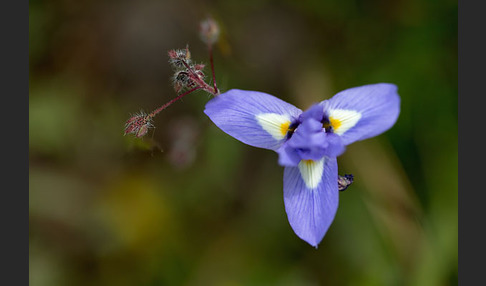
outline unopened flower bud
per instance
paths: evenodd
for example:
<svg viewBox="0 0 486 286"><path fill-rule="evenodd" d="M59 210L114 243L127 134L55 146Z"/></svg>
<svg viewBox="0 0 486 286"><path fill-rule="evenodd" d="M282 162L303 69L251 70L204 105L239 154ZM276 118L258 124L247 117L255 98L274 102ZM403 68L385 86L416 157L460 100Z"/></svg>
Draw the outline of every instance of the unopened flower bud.
<svg viewBox="0 0 486 286"><path fill-rule="evenodd" d="M129 118L125 124L124 135L129 134L133 134L138 138L143 137L147 133L149 128L153 126L151 122L152 118L151 116L146 114L142 112L138 113L140 114L136 114Z"/></svg>
<svg viewBox="0 0 486 286"><path fill-rule="evenodd" d="M203 41L208 44L211 45L218 41L220 32L219 26L213 18L207 18L207 19L201 22L200 25L200 36L202 40Z"/></svg>
<svg viewBox="0 0 486 286"><path fill-rule="evenodd" d="M194 82L191 78L189 73L185 71L179 71L174 74L174 88L176 92L177 93L178 93L185 88L188 88L196 86Z"/></svg>
<svg viewBox="0 0 486 286"><path fill-rule="evenodd" d="M169 63L175 67L177 69L186 68L185 62L188 66L191 62L191 54L187 45L185 49L171 50L168 53L169 59Z"/></svg>
<svg viewBox="0 0 486 286"><path fill-rule="evenodd" d="M135 135L138 139L139 138L145 136L148 131L148 130L150 126L147 124L145 124L141 126L138 131Z"/></svg>
<svg viewBox="0 0 486 286"><path fill-rule="evenodd" d="M175 73L175 80L176 82L180 82L181 84L186 85L190 82L190 77L188 73L184 71L180 71L180 72Z"/></svg>

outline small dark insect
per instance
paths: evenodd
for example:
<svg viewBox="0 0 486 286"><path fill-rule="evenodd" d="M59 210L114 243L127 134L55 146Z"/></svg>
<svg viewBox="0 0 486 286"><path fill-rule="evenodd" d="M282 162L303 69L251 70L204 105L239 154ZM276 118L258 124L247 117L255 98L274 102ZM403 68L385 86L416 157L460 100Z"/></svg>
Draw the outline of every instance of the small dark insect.
<svg viewBox="0 0 486 286"><path fill-rule="evenodd" d="M338 189L339 191L343 191L345 190L353 183L354 177L352 174L346 174L343 176L338 175Z"/></svg>

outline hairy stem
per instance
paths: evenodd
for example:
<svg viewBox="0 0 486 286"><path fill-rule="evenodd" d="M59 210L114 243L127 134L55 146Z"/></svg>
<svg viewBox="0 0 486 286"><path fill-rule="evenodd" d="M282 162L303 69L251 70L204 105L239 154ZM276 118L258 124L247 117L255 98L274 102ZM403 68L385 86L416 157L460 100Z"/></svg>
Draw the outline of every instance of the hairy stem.
<svg viewBox="0 0 486 286"><path fill-rule="evenodd" d="M172 104L186 95L195 91L202 88L201 86L197 86L192 89L185 92L181 94L155 110L148 115L148 117L152 118L160 112L168 107Z"/></svg>

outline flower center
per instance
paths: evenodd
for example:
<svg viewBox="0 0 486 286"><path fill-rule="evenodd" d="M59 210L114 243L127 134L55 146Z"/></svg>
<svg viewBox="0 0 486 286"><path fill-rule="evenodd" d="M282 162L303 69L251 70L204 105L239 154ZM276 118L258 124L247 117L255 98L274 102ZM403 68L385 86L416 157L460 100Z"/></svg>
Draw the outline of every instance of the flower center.
<svg viewBox="0 0 486 286"><path fill-rule="evenodd" d="M292 123L288 125L287 124L286 135L286 139L289 140L292 136L296 130L297 128L300 124L301 123L297 121ZM283 126L282 127L283 129Z"/></svg>
<svg viewBox="0 0 486 286"><path fill-rule="evenodd" d="M321 122L322 122L324 128L326 133L333 133L335 128L336 128L341 125L340 121L332 118L333 117L326 118L328 117L324 117Z"/></svg>

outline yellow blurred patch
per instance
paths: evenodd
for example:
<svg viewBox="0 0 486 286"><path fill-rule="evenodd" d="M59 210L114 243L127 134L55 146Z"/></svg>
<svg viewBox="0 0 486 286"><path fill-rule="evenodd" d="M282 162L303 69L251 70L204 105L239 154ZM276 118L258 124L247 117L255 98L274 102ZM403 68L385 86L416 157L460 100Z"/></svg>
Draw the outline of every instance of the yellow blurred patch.
<svg viewBox="0 0 486 286"><path fill-rule="evenodd" d="M111 229L115 239L114 244L119 243L118 247L131 249L137 252L143 252L163 243L167 238L172 236L173 224L173 216L170 207L170 203L162 195L160 185L157 185L147 177L140 175L125 177L111 186L104 196L100 198L99 212L102 221L108 225L108 229Z"/></svg>

